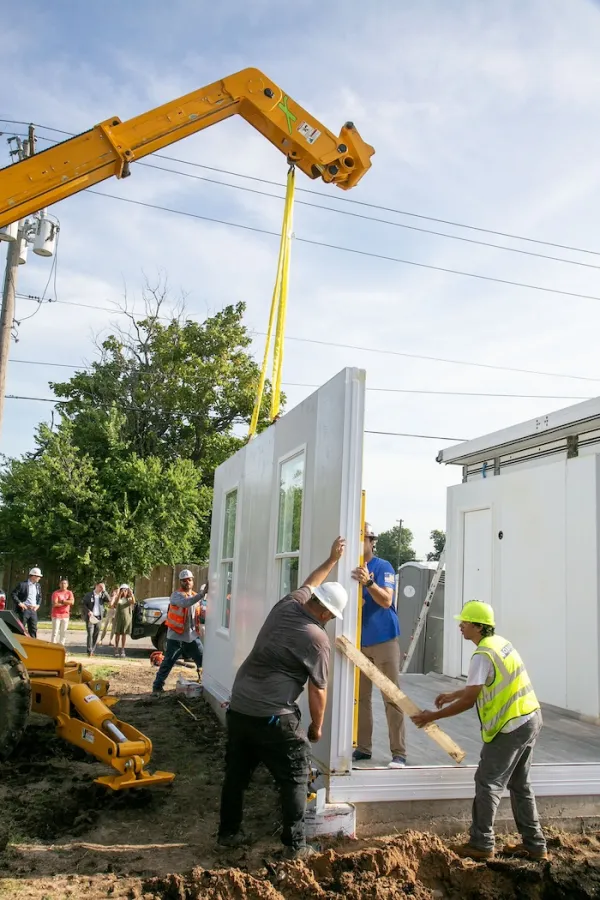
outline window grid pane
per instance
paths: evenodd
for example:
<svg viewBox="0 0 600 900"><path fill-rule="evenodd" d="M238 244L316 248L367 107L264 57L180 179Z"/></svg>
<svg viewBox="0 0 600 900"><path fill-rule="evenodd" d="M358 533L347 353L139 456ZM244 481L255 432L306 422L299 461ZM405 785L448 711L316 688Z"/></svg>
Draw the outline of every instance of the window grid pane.
<svg viewBox="0 0 600 900"><path fill-rule="evenodd" d="M233 575L233 562L222 563L221 569L222 585L222 618L221 625L228 630L230 625L231 601L231 595Z"/></svg>
<svg viewBox="0 0 600 900"><path fill-rule="evenodd" d="M298 552L300 547L301 516L302 506L304 471L304 452L281 464L280 476L277 553Z"/></svg>
<svg viewBox="0 0 600 900"><path fill-rule="evenodd" d="M237 503L237 490L233 490L226 495L225 502L224 528L223 537L222 558L232 559L234 555L234 546Z"/></svg>
<svg viewBox="0 0 600 900"><path fill-rule="evenodd" d="M298 581L299 557L285 558L280 560L280 597L284 597L294 591L298 588Z"/></svg>

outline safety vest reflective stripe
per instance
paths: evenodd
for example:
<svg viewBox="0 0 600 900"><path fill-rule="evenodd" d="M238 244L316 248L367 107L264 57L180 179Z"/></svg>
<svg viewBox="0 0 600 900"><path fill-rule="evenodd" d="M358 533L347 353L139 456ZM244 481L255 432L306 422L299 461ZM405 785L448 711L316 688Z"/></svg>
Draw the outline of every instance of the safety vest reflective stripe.
<svg viewBox="0 0 600 900"><path fill-rule="evenodd" d="M493 636L482 639L474 653L481 655L486 655L491 661L494 667L494 679L491 685L482 687L477 702L477 709L481 724L482 735L484 742L490 742L510 720L533 712L540 707L525 667L519 655L512 645L500 636Z"/></svg>
<svg viewBox="0 0 600 900"><path fill-rule="evenodd" d="M183 634L185 627L188 613L188 609L180 607L174 604L170 603L167 614L166 623L167 627L178 634Z"/></svg>

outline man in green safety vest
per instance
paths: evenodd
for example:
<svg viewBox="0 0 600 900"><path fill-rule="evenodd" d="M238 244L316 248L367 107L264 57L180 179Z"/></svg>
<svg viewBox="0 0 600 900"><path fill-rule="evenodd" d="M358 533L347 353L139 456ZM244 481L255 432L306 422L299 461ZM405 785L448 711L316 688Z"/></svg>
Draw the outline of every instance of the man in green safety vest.
<svg viewBox="0 0 600 900"><path fill-rule="evenodd" d="M466 603L457 618L464 639L477 645L470 664L466 687L454 692L440 694L435 701L436 711L423 711L411 719L419 728L434 721L456 715L476 705L484 744L475 777L475 796L469 842L453 848L459 856L480 860L488 859L494 856L494 819L503 791L508 788L514 817L523 843L505 846L502 852L539 861L547 859L546 841L540 826L530 775L533 749L542 726L540 706L521 658L510 642L495 634L494 612L489 604L474 600Z"/></svg>

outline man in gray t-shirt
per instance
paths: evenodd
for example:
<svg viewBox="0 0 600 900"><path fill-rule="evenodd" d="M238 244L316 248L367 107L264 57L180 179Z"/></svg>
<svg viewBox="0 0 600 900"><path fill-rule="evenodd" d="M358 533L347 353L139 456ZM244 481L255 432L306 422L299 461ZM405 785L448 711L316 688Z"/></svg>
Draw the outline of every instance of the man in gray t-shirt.
<svg viewBox="0 0 600 900"><path fill-rule="evenodd" d="M311 720L308 730L308 739L313 742L320 740L326 703L330 644L324 625L334 617L341 618L347 601L347 591L337 582L323 583L344 552L345 540L337 538L326 561L313 572L299 589L280 600L267 616L252 650L239 669L234 682L227 716L228 732L225 779L222 792L219 843L226 846L238 846L245 841L241 831L244 793L258 764L262 762L274 778L280 790L283 822L282 840L288 858L300 858L312 852L306 846L304 822L310 762L309 746L306 736L299 728L300 714L296 702L308 681L308 697Z"/></svg>

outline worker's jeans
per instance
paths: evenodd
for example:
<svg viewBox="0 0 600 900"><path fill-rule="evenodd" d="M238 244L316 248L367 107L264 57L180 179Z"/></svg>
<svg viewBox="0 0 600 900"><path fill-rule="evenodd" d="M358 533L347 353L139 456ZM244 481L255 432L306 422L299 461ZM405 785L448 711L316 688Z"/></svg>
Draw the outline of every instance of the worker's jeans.
<svg viewBox="0 0 600 900"><path fill-rule="evenodd" d="M372 753L373 714L372 709L372 681L361 672L359 686L359 700L357 749L365 753ZM394 639L380 644L361 647L362 653L385 675L397 686L400 667L400 648L398 640ZM384 701L388 727L391 755L406 758L405 725L403 712L384 696Z"/></svg>
<svg viewBox="0 0 600 900"><path fill-rule="evenodd" d="M23 625L30 637L35 638L37 637L38 618L36 610L27 607L23 610L19 610L19 616L21 619Z"/></svg>
<svg viewBox="0 0 600 900"><path fill-rule="evenodd" d="M220 837L235 835L241 830L244 793L257 766L262 762L275 780L280 792L283 825L282 844L297 849L306 844L304 817L305 816L310 768L310 753L307 737L299 727L300 713L282 716L274 720L240 714L229 710L227 714L227 742L225 762L225 777L222 791L219 833Z"/></svg>
<svg viewBox="0 0 600 900"><path fill-rule="evenodd" d="M193 641L185 642L171 639L167 639L163 662L161 664L158 670L153 686L153 690L158 690L162 689L167 677L178 660L184 653L189 654L199 670L203 664L203 644L197 636Z"/></svg>
<svg viewBox="0 0 600 900"><path fill-rule="evenodd" d="M65 646L66 634L69 623L69 617L56 617L52 619L51 643L59 643Z"/></svg>
<svg viewBox="0 0 600 900"><path fill-rule="evenodd" d="M88 620L86 624L87 630L87 653L90 654L94 651L99 637L100 627L100 623L99 621L93 624Z"/></svg>
<svg viewBox="0 0 600 900"><path fill-rule="evenodd" d="M542 726L542 717L539 709L534 717L511 733L500 733L490 742L483 745L479 765L475 775L476 794L473 804L470 843L475 847L485 850L494 850L494 819L503 791L509 789L513 815L524 846L531 850L539 851L546 849L546 842L540 826L534 794L530 781L530 770L534 746Z"/></svg>

